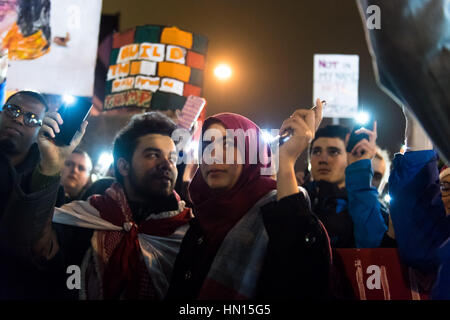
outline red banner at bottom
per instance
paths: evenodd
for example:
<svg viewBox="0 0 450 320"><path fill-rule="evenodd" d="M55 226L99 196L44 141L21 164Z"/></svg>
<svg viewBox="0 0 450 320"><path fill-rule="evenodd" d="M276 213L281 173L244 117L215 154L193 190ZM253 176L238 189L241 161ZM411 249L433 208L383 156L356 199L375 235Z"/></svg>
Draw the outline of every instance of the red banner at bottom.
<svg viewBox="0 0 450 320"><path fill-rule="evenodd" d="M397 249L391 248L384 249L378 248L376 249L333 249L333 256L334 266L338 276L338 290L341 297L346 298L362 300L427 300L433 281L430 277L424 276L418 271L403 265L400 260Z"/></svg>

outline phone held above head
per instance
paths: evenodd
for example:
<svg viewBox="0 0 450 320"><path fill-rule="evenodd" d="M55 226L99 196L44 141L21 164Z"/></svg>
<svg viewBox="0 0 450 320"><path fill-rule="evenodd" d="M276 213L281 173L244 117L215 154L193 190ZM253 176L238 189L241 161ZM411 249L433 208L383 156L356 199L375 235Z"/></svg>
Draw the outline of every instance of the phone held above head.
<svg viewBox="0 0 450 320"><path fill-rule="evenodd" d="M358 129L364 128L369 130L373 130L373 127L374 119L369 119L366 124L357 124L354 126L349 138L346 149L347 152L352 152L353 149L358 142L364 139L365 139L369 140L369 136L367 134L363 133L357 134L356 131L360 130Z"/></svg>
<svg viewBox="0 0 450 320"><path fill-rule="evenodd" d="M87 117L92 107L91 100L86 98L74 98L70 99L66 99L58 111L61 116L63 123L60 127L60 132L56 135L55 140L55 144L61 146L70 144L75 134L80 128L80 127L83 122Z"/></svg>

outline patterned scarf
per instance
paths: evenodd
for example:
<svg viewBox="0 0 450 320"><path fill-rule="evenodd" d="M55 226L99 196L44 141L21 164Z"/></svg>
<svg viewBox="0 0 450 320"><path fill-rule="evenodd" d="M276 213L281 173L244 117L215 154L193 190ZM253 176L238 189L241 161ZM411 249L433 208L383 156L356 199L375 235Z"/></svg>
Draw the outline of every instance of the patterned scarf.
<svg viewBox="0 0 450 320"><path fill-rule="evenodd" d="M190 209L184 207L184 201L180 201L179 196L174 192L173 197L179 204L178 210L152 214L145 220L138 224L133 221L132 214L122 187L116 183L107 190L105 195L95 195L89 198L88 203L83 201L76 201L55 210L54 222L89 228L96 230L91 240L91 247L86 254L82 266L83 282L81 294L81 299L162 299L167 289L175 258L192 214Z"/></svg>

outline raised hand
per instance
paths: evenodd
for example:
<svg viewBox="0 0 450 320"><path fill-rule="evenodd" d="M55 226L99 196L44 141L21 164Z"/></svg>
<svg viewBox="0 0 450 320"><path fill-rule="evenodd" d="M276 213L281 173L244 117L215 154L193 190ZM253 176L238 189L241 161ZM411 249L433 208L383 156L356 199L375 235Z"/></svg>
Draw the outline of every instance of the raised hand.
<svg viewBox="0 0 450 320"><path fill-rule="evenodd" d="M317 98L316 103L316 107L310 110L302 109L296 110L290 117L284 121L280 129L280 134L283 134L286 130L290 130L291 135L290 139L281 146L279 150L280 160L280 164L285 163L294 164L297 159L308 146L314 137L316 131L321 123L323 106L321 100Z"/></svg>
<svg viewBox="0 0 450 320"><path fill-rule="evenodd" d="M359 160L368 159L370 160L374 158L376 153L377 126L377 122L375 120L372 131L364 128L358 130L354 132L357 134L368 134L369 140L365 139L365 138L358 142L354 147L350 153L348 153L348 163L349 165Z"/></svg>
<svg viewBox="0 0 450 320"><path fill-rule="evenodd" d="M311 110L304 110L306 109L297 110L287 119L283 123L280 129L280 134L283 134L287 130L291 131L291 136L289 140L282 145L279 149L279 165L277 175L277 198L278 200L282 198L299 192L294 168L296 160L308 146L314 137L316 131L319 126L322 119L322 112L323 106L320 99L316 99L316 107Z"/></svg>
<svg viewBox="0 0 450 320"><path fill-rule="evenodd" d="M61 170L67 157L69 156L78 145L83 137L88 123L84 121L72 140L70 145L57 146L53 140L60 131L59 125L62 125L63 121L59 113L55 112L48 112L43 120L43 124L38 134L37 140L40 152L40 169L43 174L50 176L58 174Z"/></svg>

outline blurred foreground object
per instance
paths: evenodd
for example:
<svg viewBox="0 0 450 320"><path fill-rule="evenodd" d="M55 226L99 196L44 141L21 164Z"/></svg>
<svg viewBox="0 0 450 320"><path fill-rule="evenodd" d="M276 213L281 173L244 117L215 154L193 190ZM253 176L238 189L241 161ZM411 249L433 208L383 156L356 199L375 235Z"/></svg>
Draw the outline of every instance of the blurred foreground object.
<svg viewBox="0 0 450 320"><path fill-rule="evenodd" d="M393 98L398 104L407 106L417 118L430 137L441 154L448 161L450 157L450 22L450 0L394 0L390 1L372 0L357 0L366 33L366 37L369 49L373 59L375 72L379 86ZM378 19L378 23L372 24L373 18Z"/></svg>

